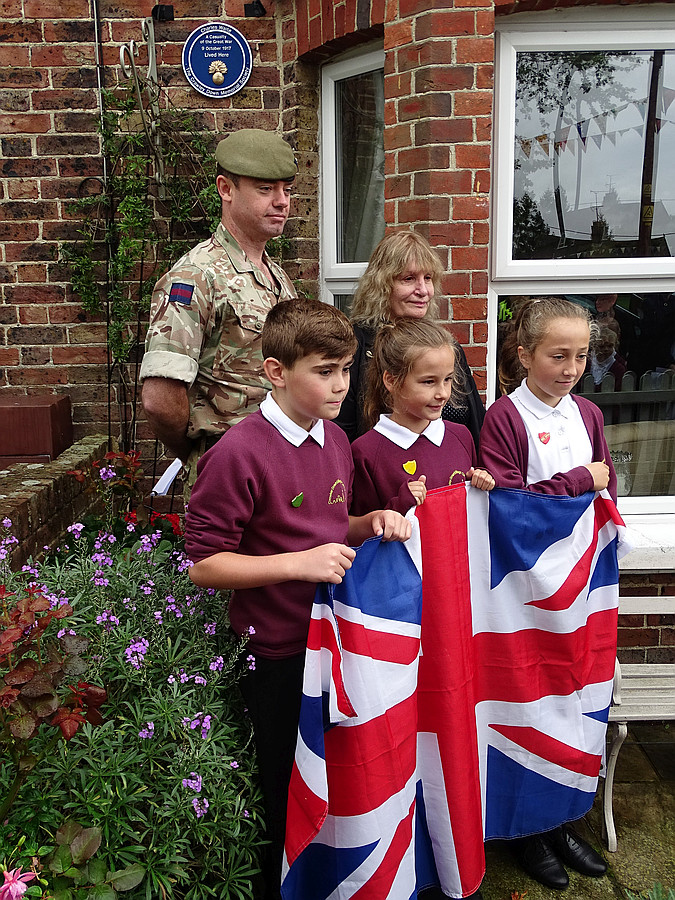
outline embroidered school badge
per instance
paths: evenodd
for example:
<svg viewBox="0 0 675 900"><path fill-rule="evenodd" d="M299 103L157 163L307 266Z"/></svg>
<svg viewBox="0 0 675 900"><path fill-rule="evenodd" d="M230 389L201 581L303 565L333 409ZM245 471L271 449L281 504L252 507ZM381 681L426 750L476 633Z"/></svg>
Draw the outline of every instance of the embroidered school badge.
<svg viewBox="0 0 675 900"><path fill-rule="evenodd" d="M291 506L295 508L300 507L304 499L304 492L301 492L295 496L291 501Z"/></svg>
<svg viewBox="0 0 675 900"><path fill-rule="evenodd" d="M194 285L185 283L176 282L172 284L169 295L169 302L176 303L186 306L191 306L191 300L194 290Z"/></svg>
<svg viewBox="0 0 675 900"><path fill-rule="evenodd" d="M541 443L545 445L550 441L550 436L551 438L550 432L542 432L538 434L538 437Z"/></svg>
<svg viewBox="0 0 675 900"><path fill-rule="evenodd" d="M448 484L451 485L454 483L460 483L465 481L466 475L463 471L459 470L454 470L449 479ZM455 477L459 475L460 481L454 482Z"/></svg>
<svg viewBox="0 0 675 900"><path fill-rule="evenodd" d="M411 460L403 463L402 466L403 469L407 474L414 475L416 471L417 465L415 460Z"/></svg>
<svg viewBox="0 0 675 900"><path fill-rule="evenodd" d="M341 479L338 479L332 486L329 493L328 504L345 503L347 498L346 489L344 483Z"/></svg>

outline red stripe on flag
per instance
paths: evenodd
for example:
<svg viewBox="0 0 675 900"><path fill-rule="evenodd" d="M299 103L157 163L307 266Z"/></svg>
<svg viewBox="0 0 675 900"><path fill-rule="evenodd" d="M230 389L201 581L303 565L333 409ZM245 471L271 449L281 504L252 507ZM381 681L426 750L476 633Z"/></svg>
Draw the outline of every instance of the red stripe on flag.
<svg viewBox="0 0 675 900"><path fill-rule="evenodd" d="M416 700L414 695L389 709L381 716L359 725L334 728L325 733L325 754L329 786L329 813L336 816L353 816L372 811L402 789L414 773L416 761Z"/></svg>
<svg viewBox="0 0 675 900"><path fill-rule="evenodd" d="M289 867L318 832L324 823L327 813L327 802L312 792L304 780L296 764L294 763L289 786L285 843L285 849Z"/></svg>
<svg viewBox="0 0 675 900"><path fill-rule="evenodd" d="M589 582L591 569L598 542L599 526L607 521L598 523L599 513L596 507L593 536L588 547L571 571L568 577L557 591L548 597L538 600L528 601L527 605L551 611L556 611L569 609Z"/></svg>
<svg viewBox="0 0 675 900"><path fill-rule="evenodd" d="M421 531L423 582L422 645L418 682L419 731L436 733L445 780L445 791L462 886L470 890L479 883L484 871L483 839L474 694L473 689L476 657L472 638L472 630L465 485L429 491L424 504L416 509ZM430 819L428 825L433 842L434 821Z"/></svg>
<svg viewBox="0 0 675 900"><path fill-rule="evenodd" d="M343 618L337 617L341 643L343 650L362 655L373 659L407 665L415 661L419 653L420 641L419 637L413 637L379 631L375 630L360 623L356 623Z"/></svg>
<svg viewBox="0 0 675 900"><path fill-rule="evenodd" d="M349 718L355 716L354 710L345 688L340 667L341 652L332 622L328 617L314 618L310 622L307 644L307 650L319 652L319 651L330 652L331 656L331 669L332 681L337 699L337 706L341 713Z"/></svg>
<svg viewBox="0 0 675 900"><path fill-rule="evenodd" d="M596 777L600 771L601 759L600 755L590 754L559 741L531 727L492 724L488 726L526 750L542 758L579 774Z"/></svg>
<svg viewBox="0 0 675 900"><path fill-rule="evenodd" d="M412 826L415 807L414 800L407 815L398 825L384 857L377 869L364 885L352 895L352 900L375 900L375 898L384 898L388 896L401 863L412 841Z"/></svg>
<svg viewBox="0 0 675 900"><path fill-rule="evenodd" d="M586 625L571 633L557 633L534 629L508 633L482 632L474 637L475 652L482 663L476 683L477 701L489 700L510 701L517 697L520 702L531 702L548 695L568 695L590 684L607 682L613 677L616 652L617 608L597 612L588 617Z"/></svg>

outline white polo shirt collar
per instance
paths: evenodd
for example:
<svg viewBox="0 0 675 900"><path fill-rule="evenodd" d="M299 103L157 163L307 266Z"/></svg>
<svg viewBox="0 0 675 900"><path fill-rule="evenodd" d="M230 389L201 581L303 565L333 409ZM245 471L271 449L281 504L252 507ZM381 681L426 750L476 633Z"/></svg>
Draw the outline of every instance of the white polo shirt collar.
<svg viewBox="0 0 675 900"><path fill-rule="evenodd" d="M260 410L265 419L273 425L286 440L296 447L301 446L310 436L323 448L325 437L323 420L319 419L308 432L302 428L286 415L273 397L270 391L260 405Z"/></svg>
<svg viewBox="0 0 675 900"><path fill-rule="evenodd" d="M562 397L557 405L553 407L545 403L533 394L527 385L526 379L523 379L520 386L513 392L523 407L537 419L543 419L555 412L568 419L575 415L575 402L569 394Z"/></svg>
<svg viewBox="0 0 675 900"><path fill-rule="evenodd" d="M388 414L382 414L373 429L394 443L402 449L407 450L415 443L417 439L423 436L440 448L445 434L445 427L442 419L433 420L421 434L412 431L394 422Z"/></svg>

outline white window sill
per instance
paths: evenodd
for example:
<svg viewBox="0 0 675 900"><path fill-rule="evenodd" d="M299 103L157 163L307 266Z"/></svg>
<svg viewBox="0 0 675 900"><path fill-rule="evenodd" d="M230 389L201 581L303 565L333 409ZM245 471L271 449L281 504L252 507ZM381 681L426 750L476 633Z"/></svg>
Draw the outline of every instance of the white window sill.
<svg viewBox="0 0 675 900"><path fill-rule="evenodd" d="M663 514L649 515L631 514L622 516L629 529L629 535L634 548L619 561L620 572L675 572L675 514Z"/></svg>

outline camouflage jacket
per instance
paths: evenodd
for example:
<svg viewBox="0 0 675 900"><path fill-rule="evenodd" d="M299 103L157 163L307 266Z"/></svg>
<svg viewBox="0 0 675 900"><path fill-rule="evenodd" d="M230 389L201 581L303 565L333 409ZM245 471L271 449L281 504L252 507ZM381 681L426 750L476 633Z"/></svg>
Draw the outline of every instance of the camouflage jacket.
<svg viewBox="0 0 675 900"><path fill-rule="evenodd" d="M265 254L265 261L278 283L272 283L248 258L221 223L211 238L190 250L158 282L153 292L150 319L140 377L163 377L187 382L190 416L187 434L190 439L222 433L257 408L270 386L264 376L262 365L261 332L267 312L280 300L297 296L291 282L281 268Z"/></svg>

